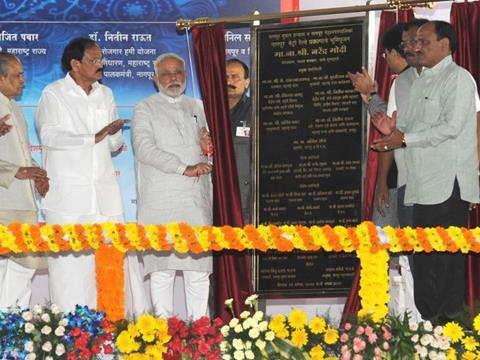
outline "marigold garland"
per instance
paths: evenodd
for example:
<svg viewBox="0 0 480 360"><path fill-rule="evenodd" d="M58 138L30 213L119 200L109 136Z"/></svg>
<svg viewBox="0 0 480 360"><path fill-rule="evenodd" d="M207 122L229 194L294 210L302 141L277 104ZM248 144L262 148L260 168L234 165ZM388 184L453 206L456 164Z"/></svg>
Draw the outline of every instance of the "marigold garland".
<svg viewBox="0 0 480 360"><path fill-rule="evenodd" d="M274 250L282 252L290 252L294 250L337 252L356 252L361 262L361 288L360 292L362 307L360 315L369 315L379 321L387 314L388 292L388 252L395 253L413 251L419 252L446 251L453 253L458 251L480 253L480 228L469 229L456 227L442 228L399 228L387 227L380 229L370 222L365 222L353 227L336 226L332 227L328 225L307 227L298 225L261 225L257 227L250 225L240 228L228 226L216 227L210 226L192 227L188 224L142 225L134 223L122 224L107 223L97 224L36 225L13 223L6 226L0 224L0 255L12 253L84 251L93 249L97 251L97 272L99 295L99 308L104 308L111 319L123 319L123 253L132 250L143 251L147 250L201 253L210 251L254 249L263 252ZM107 267L111 270L102 273Z"/></svg>
<svg viewBox="0 0 480 360"><path fill-rule="evenodd" d="M124 254L113 247L102 243L96 251L95 261L96 261L97 300L97 309L106 313L109 320L113 322L121 320L125 318L124 296L124 274L123 270L124 260Z"/></svg>

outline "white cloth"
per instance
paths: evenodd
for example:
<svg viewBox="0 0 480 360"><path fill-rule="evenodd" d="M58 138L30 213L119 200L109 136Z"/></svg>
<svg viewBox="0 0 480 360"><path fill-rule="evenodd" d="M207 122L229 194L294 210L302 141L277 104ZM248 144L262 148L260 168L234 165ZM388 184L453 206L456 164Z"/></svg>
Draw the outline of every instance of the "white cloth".
<svg viewBox="0 0 480 360"><path fill-rule="evenodd" d="M14 100L10 100L0 92L0 118L10 113L10 118L5 122L13 127L7 134L0 136L0 210L11 210L36 211L37 208L35 200L33 182L29 180L20 180L15 177L19 167L32 166L36 165L31 156L27 125L26 121L20 108Z"/></svg>
<svg viewBox="0 0 480 360"><path fill-rule="evenodd" d="M123 138L120 131L95 144L95 134L108 124L117 119L117 114L111 89L95 82L89 95L68 75L64 78L49 85L44 89L36 112L36 123L43 150L43 162L50 178L50 189L41 205L49 224L116 222L123 222L123 210L121 194L110 153L117 150L123 145ZM81 304L96 308L95 260L93 255L73 254L49 258L49 269L51 300L61 306L66 312L74 309L75 304ZM136 256L127 256L126 261L128 271L125 278L132 289L126 288L126 300L132 302L130 313L138 315L146 311L148 307L143 286L143 280Z"/></svg>
<svg viewBox="0 0 480 360"><path fill-rule="evenodd" d="M65 78L48 85L43 92L36 113L36 123L43 150L43 163L50 179L50 189L41 204L42 209L68 214L94 214L97 207L100 214L110 216L121 215L123 211L120 189L116 179L111 153L119 149L123 144L122 132L120 131L95 145L95 134L104 127L118 118L112 93L110 88L95 82L89 95L67 74Z"/></svg>
<svg viewBox="0 0 480 360"><path fill-rule="evenodd" d="M74 310L76 304L85 305L96 309L97 301L97 295L95 271L95 257L93 253L82 252L58 255L48 257L50 297L52 302L58 305L66 312ZM136 253L130 253L125 258L124 270L125 278L125 294L126 318L131 319L150 311L143 284L143 276ZM86 223L123 222L123 216L106 217L99 214L79 216L75 215L68 216L46 210L44 215L48 223L63 225L69 223Z"/></svg>
<svg viewBox="0 0 480 360"><path fill-rule="evenodd" d="M478 178L477 129L477 117L475 105L475 96L477 91L468 72L454 63L450 54L433 67L424 69L419 77L410 88L408 106L403 119L399 118L396 126L404 133L406 145L405 152L407 168L407 180L405 196L405 203L428 205L441 203L450 197L456 180L460 189L461 200L478 204L480 197Z"/></svg>
<svg viewBox="0 0 480 360"><path fill-rule="evenodd" d="M144 224L167 224L173 222L185 222L193 226L212 225L212 186L210 174L197 177L182 176L186 166L208 161L200 149L200 129L206 126L206 119L201 101L183 95L177 98L173 98L158 93L139 102L135 107L132 125L132 142L136 158L137 178L137 198L138 222ZM164 270L184 270L212 272L212 260L210 255L177 254L173 252L169 254L152 253L144 256L145 273Z"/></svg>
<svg viewBox="0 0 480 360"><path fill-rule="evenodd" d="M35 273L35 269L31 269L23 266L7 258L1 257L0 260L0 282L1 286L0 299L0 311L6 311L12 307L19 307L24 309L29 307L32 290L31 292L31 281Z"/></svg>
<svg viewBox="0 0 480 360"><path fill-rule="evenodd" d="M183 271L183 275L185 287L185 293L187 309L187 318L190 320L195 320L203 316L208 316L209 276L209 272L189 271ZM151 273L151 293L155 316L165 318L179 315L173 313L173 293L176 270L165 270Z"/></svg>

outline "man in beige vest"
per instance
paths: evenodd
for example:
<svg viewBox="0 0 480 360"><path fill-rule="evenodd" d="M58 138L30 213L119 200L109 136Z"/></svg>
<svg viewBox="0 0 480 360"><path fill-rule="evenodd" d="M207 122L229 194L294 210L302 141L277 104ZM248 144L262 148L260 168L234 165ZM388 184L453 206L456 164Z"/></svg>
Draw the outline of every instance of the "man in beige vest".
<svg viewBox="0 0 480 360"><path fill-rule="evenodd" d="M31 156L27 127L22 111L13 98L22 94L24 86L23 68L19 59L13 55L5 52L0 52L0 200L0 224L7 225L14 222L37 224L37 208L35 200L35 191L43 197L48 190L48 178L45 170L38 167ZM42 266L43 260L37 256L16 256L0 257L0 311L14 306L29 307L31 293L31 280L36 269Z"/></svg>

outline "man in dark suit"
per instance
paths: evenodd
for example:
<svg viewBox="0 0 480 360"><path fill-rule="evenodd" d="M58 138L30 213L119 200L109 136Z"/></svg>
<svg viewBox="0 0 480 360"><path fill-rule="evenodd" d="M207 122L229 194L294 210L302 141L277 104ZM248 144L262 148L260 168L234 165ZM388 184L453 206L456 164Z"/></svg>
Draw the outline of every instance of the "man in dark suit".
<svg viewBox="0 0 480 360"><path fill-rule="evenodd" d="M228 89L228 96L230 113L232 137L233 137L240 191L244 223L251 223L251 130L251 99L246 95L246 91L249 85L249 70L246 64L237 59L231 59L226 61L226 73Z"/></svg>

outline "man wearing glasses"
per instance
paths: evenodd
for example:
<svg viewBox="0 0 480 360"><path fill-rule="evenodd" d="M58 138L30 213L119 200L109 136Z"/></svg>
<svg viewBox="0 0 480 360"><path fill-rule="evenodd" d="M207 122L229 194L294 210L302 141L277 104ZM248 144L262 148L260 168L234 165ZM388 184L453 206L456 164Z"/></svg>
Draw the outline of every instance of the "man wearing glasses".
<svg viewBox="0 0 480 360"><path fill-rule="evenodd" d="M123 222L123 209L120 189L116 179L111 153L118 151L123 146L122 127L126 121L118 119L112 91L98 82L103 76L103 58L101 49L93 40L86 38L75 38L65 48L61 60L62 66L67 73L65 77L52 83L44 89L36 113L36 123L43 150L43 163L50 175L50 190L40 205L48 224ZM50 294L52 302L60 305L65 312L74 310L77 304L96 308L97 293L95 275L95 257L90 251L77 254L61 255L48 257ZM143 295L142 278L135 255L131 255L126 257L126 307L138 315L146 310L145 299Z"/></svg>
<svg viewBox="0 0 480 360"><path fill-rule="evenodd" d="M406 111L398 113L398 120L396 124L384 116L374 117L373 122L386 136L376 141L374 146L378 151L404 147L407 170L407 180L405 196L405 203L413 204L413 223L414 227L457 226L466 226L469 203L479 203L477 137L477 125L475 99L477 90L468 72L454 63L451 54L455 51L457 44L456 34L452 26L444 21L431 21L421 26L417 32L414 50L418 56L419 62L424 68L421 75L411 86ZM465 256L460 253L418 253L413 256L414 270L414 290L415 302L423 318L443 323L451 319L462 308L465 289Z"/></svg>
<svg viewBox="0 0 480 360"><path fill-rule="evenodd" d="M206 126L206 120L202 101L184 95L186 84L185 60L173 53L167 53L159 56L154 62L155 80L159 92L140 101L135 107L132 128L132 141L136 158L138 222L144 224L186 223L192 226L212 225L212 187L211 178L212 164L208 162L207 155L211 142ZM185 288L187 315L189 319L197 319L208 314L209 276L212 271L212 259L210 254L177 253L173 251L169 253L161 252L153 252L144 256L145 273L150 275L152 301L156 316L168 317L174 315L174 298L173 294L176 271L182 271Z"/></svg>

